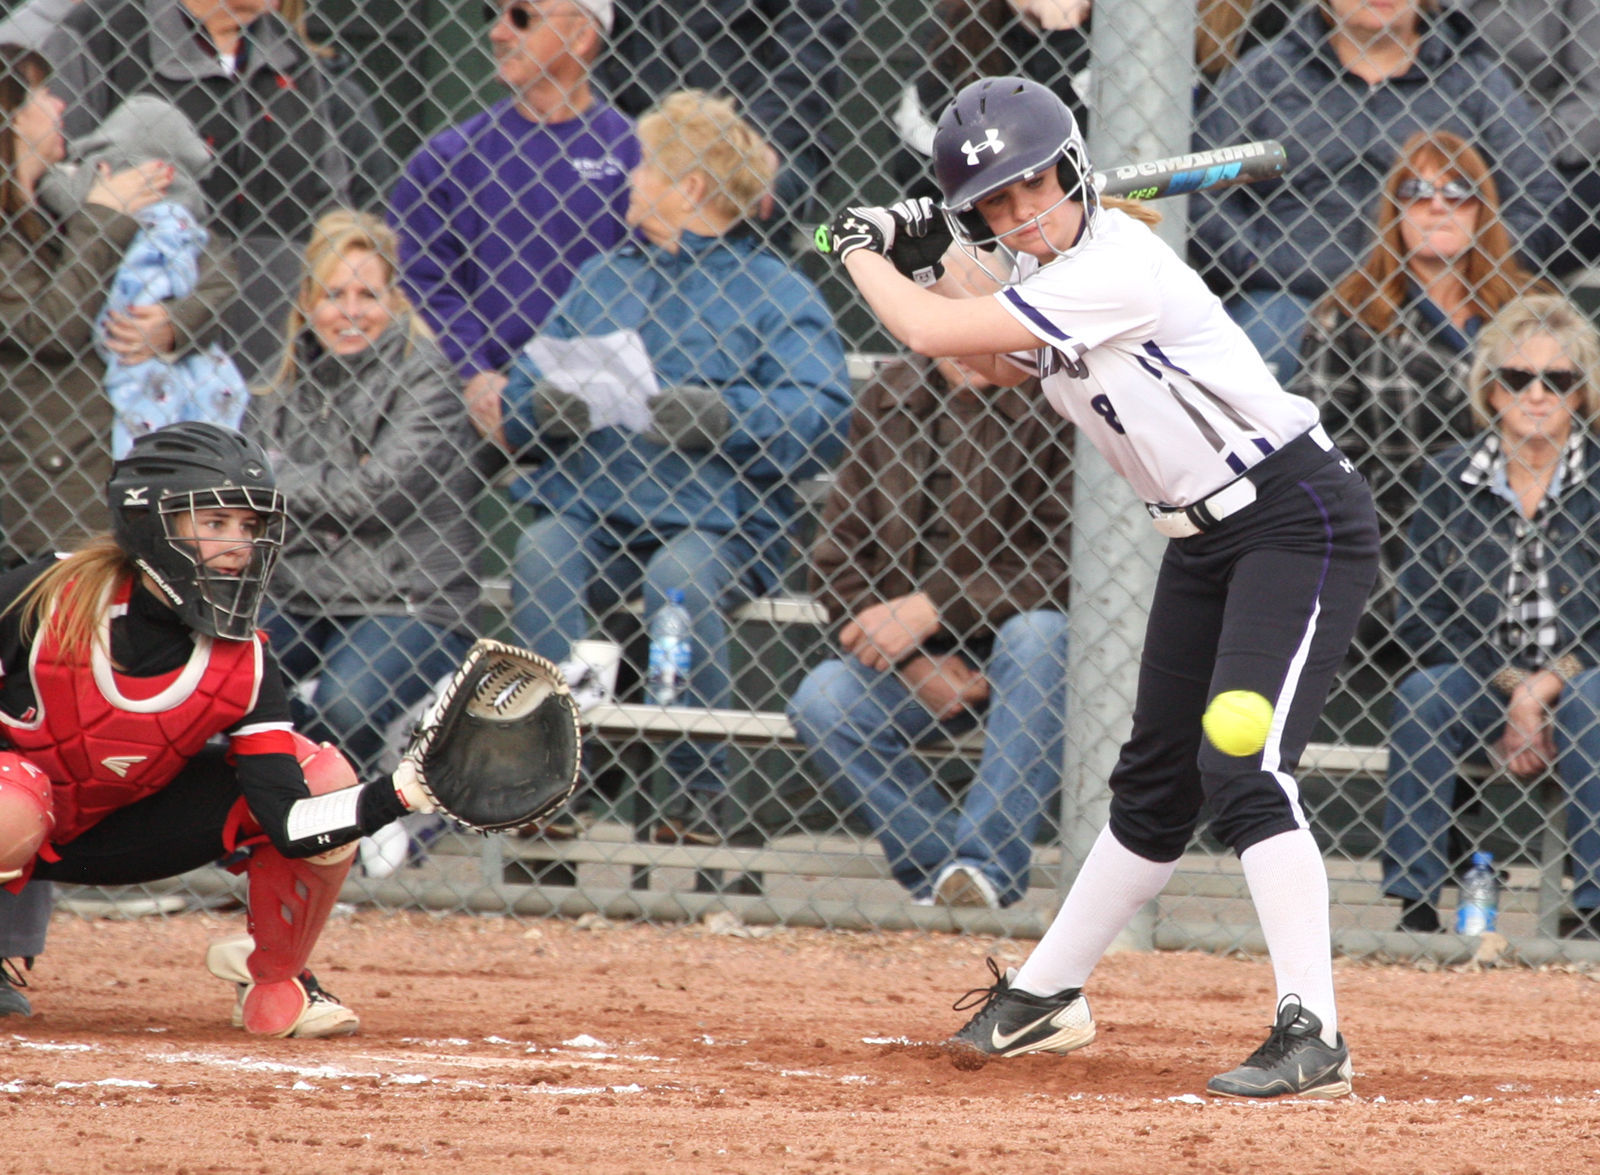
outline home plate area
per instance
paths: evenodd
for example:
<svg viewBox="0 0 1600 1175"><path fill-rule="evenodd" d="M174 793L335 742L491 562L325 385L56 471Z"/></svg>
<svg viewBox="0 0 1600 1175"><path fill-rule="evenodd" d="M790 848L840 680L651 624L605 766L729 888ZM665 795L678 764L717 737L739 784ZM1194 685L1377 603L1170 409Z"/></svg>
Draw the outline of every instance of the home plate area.
<svg viewBox="0 0 1600 1175"><path fill-rule="evenodd" d="M232 993L202 968L206 942L243 930L239 916L202 912L127 922L57 915L48 951L28 975L35 1017L0 1021L0 1172L376 1172L445 1167L462 1172L752 1172L1279 1171L1291 1139L1296 1170L1494 1172L1600 1166L1600 1018L1582 1014L1600 992L1582 969L1423 969L1395 964L1338 964L1342 1024L1356 1064L1355 1097L1333 1102L1239 1103L1206 1096L1206 1078L1243 1060L1265 1037L1276 994L1266 960L1181 953L1112 954L1088 987L1100 1037L1078 1053L979 1063L942 1043L965 1019L950 1002L988 980L984 957L1016 965L1033 943L915 932L865 933L742 927L730 920L670 926L357 912L334 919L311 962L323 984L362 1015L358 1036L317 1042L253 1038L227 1025Z"/></svg>

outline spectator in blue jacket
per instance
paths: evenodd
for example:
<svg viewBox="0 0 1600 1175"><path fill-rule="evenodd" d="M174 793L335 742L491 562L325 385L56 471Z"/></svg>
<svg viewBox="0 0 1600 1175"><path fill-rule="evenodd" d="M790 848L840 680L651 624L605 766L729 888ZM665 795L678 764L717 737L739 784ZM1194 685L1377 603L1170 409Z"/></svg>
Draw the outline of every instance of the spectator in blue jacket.
<svg viewBox="0 0 1600 1175"><path fill-rule="evenodd" d="M504 369L538 329L583 262L625 240L626 178L639 156L631 121L600 99L591 87L590 68L613 21L612 0L500 0L488 33L499 81L511 90L510 96L429 140L407 163L391 197L391 221L399 234L403 285L466 384L468 404L496 401L505 381Z"/></svg>
<svg viewBox="0 0 1600 1175"><path fill-rule="evenodd" d="M1283 180L1217 195L1200 195L1191 200L1193 258L1283 381L1296 372L1300 337L1311 307L1360 262L1370 247L1370 216L1391 163L1415 131L1449 130L1479 148L1493 169L1504 219L1523 258L1536 265L1560 245L1555 219L1563 193L1537 113L1513 81L1482 48L1466 45L1451 25L1434 17L1435 0L1402 0L1386 10L1359 0L1319 0L1280 36L1248 53L1200 106L1196 144L1208 147L1271 137L1284 143L1290 161Z"/></svg>
<svg viewBox="0 0 1600 1175"><path fill-rule="evenodd" d="M1479 334L1469 381L1470 399L1484 435L1442 457L1424 474L1410 532L1414 556L1401 571L1397 634L1418 665L1396 690L1389 745L1384 891L1403 902L1401 928L1426 933L1440 928L1436 908L1440 887L1452 872L1449 844L1460 761L1490 753L1514 776L1527 779L1553 768L1568 792L1575 934L1600 937L1600 551L1593 540L1600 523L1600 446L1592 427L1600 408L1600 339L1583 313L1556 295L1532 294L1511 302Z"/></svg>
<svg viewBox="0 0 1600 1175"><path fill-rule="evenodd" d="M522 642L559 663L599 616L642 591L646 624L674 589L682 591L692 623L693 660L684 704L726 706L729 680L725 609L776 588L788 550L798 481L821 470L841 449L852 403L842 346L828 308L812 283L746 233L731 233L767 191L772 177L771 151L758 133L735 113L731 101L688 90L670 96L638 125L645 158L632 174L627 217L645 239L587 262L511 375L503 396L476 423L518 457L542 456L542 463L513 488L513 496L549 511L522 536L513 570L513 625ZM683 740L666 754L678 789L654 835L660 840L714 843L726 832L721 756ZM576 349L636 358L635 376L619 380L553 366L553 357Z"/></svg>

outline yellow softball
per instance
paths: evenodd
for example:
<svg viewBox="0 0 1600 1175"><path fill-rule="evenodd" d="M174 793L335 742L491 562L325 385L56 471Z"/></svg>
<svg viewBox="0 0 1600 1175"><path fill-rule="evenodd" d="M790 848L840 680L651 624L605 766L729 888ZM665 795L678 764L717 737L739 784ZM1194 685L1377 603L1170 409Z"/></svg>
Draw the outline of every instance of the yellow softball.
<svg viewBox="0 0 1600 1175"><path fill-rule="evenodd" d="M1248 690L1233 690L1220 693L1212 701L1202 717L1202 728L1212 744L1226 755L1240 758L1261 752L1266 742L1274 716L1274 707L1263 695Z"/></svg>

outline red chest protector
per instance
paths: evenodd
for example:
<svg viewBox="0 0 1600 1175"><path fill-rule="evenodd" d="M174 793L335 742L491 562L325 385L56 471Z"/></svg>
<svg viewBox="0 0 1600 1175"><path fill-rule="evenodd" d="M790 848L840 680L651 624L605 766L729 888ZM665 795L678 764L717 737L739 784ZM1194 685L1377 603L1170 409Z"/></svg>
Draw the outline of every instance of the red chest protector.
<svg viewBox="0 0 1600 1175"><path fill-rule="evenodd" d="M36 707L24 722L0 713L9 742L49 776L53 786L54 843L67 844L109 814L157 791L170 782L211 737L230 728L254 708L263 671L260 640L230 641L199 635L188 663L174 674L158 679L129 677L114 670L105 653L112 618L125 614L132 584L124 584L103 607L100 641L95 642L89 673L78 663L61 662L57 640L47 632L34 645L29 665Z"/></svg>

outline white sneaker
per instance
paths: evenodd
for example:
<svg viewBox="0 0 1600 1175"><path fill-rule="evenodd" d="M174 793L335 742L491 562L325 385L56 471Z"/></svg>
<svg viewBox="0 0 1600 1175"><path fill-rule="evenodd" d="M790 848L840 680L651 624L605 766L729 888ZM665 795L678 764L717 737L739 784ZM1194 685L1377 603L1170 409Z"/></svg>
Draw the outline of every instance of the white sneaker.
<svg viewBox="0 0 1600 1175"><path fill-rule="evenodd" d="M586 661L574 659L562 663L558 667L567 681L571 695L580 715L584 714L600 705L614 701L599 673Z"/></svg>
<svg viewBox="0 0 1600 1175"><path fill-rule="evenodd" d="M405 866L409 858L411 847L410 837L402 822L397 820L381 828L369 836L363 837L359 840L358 859L359 867L365 876L376 879L387 878Z"/></svg>
<svg viewBox="0 0 1600 1175"><path fill-rule="evenodd" d="M1001 907L999 893L992 881L978 868L966 864L954 863L942 869L935 883L935 893L939 903L950 907L977 907L997 910Z"/></svg>
<svg viewBox="0 0 1600 1175"><path fill-rule="evenodd" d="M303 971L298 979L307 996L306 1007L286 1036L297 1039L317 1039L355 1034L359 1027L359 1016L324 990L309 971ZM211 943L207 950L206 967L214 976L236 985L236 1000L231 1017L232 1027L243 1028L243 1010L246 997L253 984L247 965L248 956L254 949L253 939L247 934Z"/></svg>

